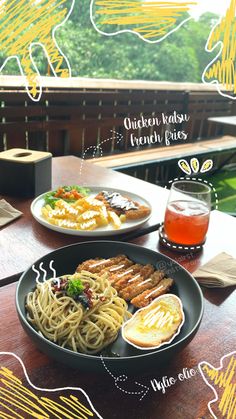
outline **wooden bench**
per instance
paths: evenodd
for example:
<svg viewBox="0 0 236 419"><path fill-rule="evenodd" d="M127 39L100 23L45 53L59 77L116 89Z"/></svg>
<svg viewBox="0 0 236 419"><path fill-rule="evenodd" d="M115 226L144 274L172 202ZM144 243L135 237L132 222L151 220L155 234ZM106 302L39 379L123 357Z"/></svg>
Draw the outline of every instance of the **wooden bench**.
<svg viewBox="0 0 236 419"><path fill-rule="evenodd" d="M207 140L195 143L183 144L167 147L151 148L145 149L145 145L142 150L97 158L87 159L90 161L103 167L117 169L124 169L141 165L146 165L156 163L163 163L172 159L179 159L185 157L204 155L208 155L209 157L214 153L220 153L235 149L236 149L236 137L228 136L223 136L222 138Z"/></svg>
<svg viewBox="0 0 236 419"><path fill-rule="evenodd" d="M86 149L110 137L113 130L123 135L123 141L117 145L114 141L106 142L103 146L104 153L124 153L133 150L128 140L128 136L124 126L124 118L155 117L163 113L167 114L176 111L180 113L188 113L191 121L184 127L189 133L190 142L200 139L214 138L220 135L221 127L211 123L206 119L212 116L227 116L232 115L232 100L226 98L219 95L214 86L194 83L177 83L89 79L69 79L43 78L44 90L40 102L36 103L29 99L23 86L23 78L10 76L0 76L0 149L19 147L26 147L50 151L55 155L72 154L81 156ZM143 128L140 135L148 135L151 129ZM157 128L162 131L163 126Z"/></svg>
<svg viewBox="0 0 236 419"><path fill-rule="evenodd" d="M229 116L233 114L233 101L218 94L214 86L194 83L180 83L84 79L64 79L46 78L42 81L45 87L40 102L36 103L29 99L23 86L23 81L22 77L0 76L0 150L18 147L50 151L55 156L70 154L91 159L98 144L111 137L110 141L103 142L103 157L95 162L107 167L112 167L153 182L163 177L164 166L179 157L193 155L208 154L206 139L212 152L218 152L220 140L214 140L222 135L222 127L208 121L208 117ZM184 124L181 128L188 132L188 143L182 140L179 144L169 147L161 147L154 145L149 148L141 147L136 152L130 143L130 134L133 130L127 131L124 125L124 118L156 117L163 113L167 115L174 112L185 113L190 116L190 121ZM151 135L151 128L143 128L138 131L140 136ZM122 137L122 141L117 143L111 131L115 131ZM223 148L233 148L233 140L228 139ZM155 129L158 133L163 131L166 127L162 124ZM179 125L171 124L171 129L179 129Z"/></svg>

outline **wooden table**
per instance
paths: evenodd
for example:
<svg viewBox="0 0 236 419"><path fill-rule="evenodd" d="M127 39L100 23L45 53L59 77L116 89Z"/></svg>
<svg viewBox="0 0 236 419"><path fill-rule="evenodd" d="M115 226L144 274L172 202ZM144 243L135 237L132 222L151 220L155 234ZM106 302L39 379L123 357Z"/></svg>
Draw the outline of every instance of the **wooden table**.
<svg viewBox="0 0 236 419"><path fill-rule="evenodd" d="M214 396L213 392L205 383L200 375L182 381L178 381L163 394L159 391L155 392L151 388L143 400L139 401L140 396L127 394L117 389L113 379L108 373L103 376L85 373L62 366L40 353L22 329L16 314L14 302L16 283L0 287L0 313L1 317L0 330L1 342L0 351L12 352L19 356L25 364L31 381L35 386L47 388L63 387L67 386L80 387L88 394L95 408L104 419L158 419L208 419L212 417L208 410L207 404ZM164 377L175 377L185 369L197 368L198 362L207 361L218 368L221 357L235 350L236 334L235 322L236 314L236 298L235 287L226 289L203 289L205 300L205 309L203 319L199 331L191 343L167 365L160 369L153 367L151 374L141 376L137 375L130 376L128 382L123 384L123 389L131 392L141 390L135 385L135 381L150 387L150 380L155 379L160 380ZM214 210L211 215L211 221L206 244L203 251L196 255L189 254L184 257L166 250L159 245L157 231L132 241L137 244L155 250L161 251L177 260L191 272L220 252L225 251L236 257L235 237L236 233L236 219ZM30 249L30 245L24 242L27 236L32 240L33 249L29 256L25 256L23 263L17 262L7 271L14 274L14 269L20 271L26 263L32 263L33 259L60 245L76 241L71 238L51 232L47 235L47 230L33 222L27 212L26 219L20 220L8 227L11 239L18 240L17 236L22 228L22 253L25 248ZM113 180L109 177L114 186L118 186L118 178L126 181L124 188L130 186L132 191L137 187L136 191L142 186L146 187L145 191L151 190L158 191L156 198L161 209L159 190L158 188L113 172ZM60 167L69 158L55 159L54 172L61 183L66 183L73 178L72 162L75 166L75 159L69 157L70 166L69 170L63 168L59 176ZM21 369L17 361L13 357L9 356L2 358L0 353L0 359L5 367L12 369L14 373L26 383ZM29 201L11 200L26 212ZM7 260L10 264L15 257L14 250L14 240L7 250L12 251ZM103 186L108 178L102 169L101 173L104 178L99 181ZM89 166L85 165L89 185L92 176L89 172ZM31 229L28 223L32 223ZM16 224L21 223L21 227ZM52 234L53 238L48 237Z"/></svg>
<svg viewBox="0 0 236 419"><path fill-rule="evenodd" d="M2 228L0 232L0 283L5 283L13 280L36 260L42 256L59 247L85 240L85 237L72 236L55 232L44 227L34 220L31 214L30 209L31 199L23 199L10 197L4 197L12 205L23 213L22 217L10 224ZM106 187L112 187L126 190L141 195L150 201L153 211L153 215L146 225L147 228L163 221L163 216L168 195L168 191L160 187L126 175L106 169L90 163L83 162L82 167L80 158L70 156L53 158L52 176L52 187L75 184ZM11 256L14 247L14 257Z"/></svg>

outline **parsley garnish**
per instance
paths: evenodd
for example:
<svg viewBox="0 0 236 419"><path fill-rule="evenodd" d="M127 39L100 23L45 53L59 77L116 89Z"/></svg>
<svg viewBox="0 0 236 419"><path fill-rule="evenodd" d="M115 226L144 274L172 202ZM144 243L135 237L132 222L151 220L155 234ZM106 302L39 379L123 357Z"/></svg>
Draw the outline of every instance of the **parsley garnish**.
<svg viewBox="0 0 236 419"><path fill-rule="evenodd" d="M68 282L66 290L67 295L72 298L76 298L78 296L83 292L84 288L84 287L80 279L69 279Z"/></svg>

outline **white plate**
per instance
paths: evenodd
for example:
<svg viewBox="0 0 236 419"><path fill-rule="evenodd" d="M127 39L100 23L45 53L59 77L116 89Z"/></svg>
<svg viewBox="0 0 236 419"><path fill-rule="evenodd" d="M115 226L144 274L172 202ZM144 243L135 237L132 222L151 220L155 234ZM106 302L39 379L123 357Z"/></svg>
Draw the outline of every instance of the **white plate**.
<svg viewBox="0 0 236 419"><path fill-rule="evenodd" d="M39 223L48 228L52 230L66 234L80 236L89 236L93 237L100 236L108 236L127 233L128 232L136 229L146 223L151 216L151 212L147 217L137 220L122 223L121 228L117 230L110 225L103 227L97 228L94 230L86 231L69 229L53 225L43 218L41 214L42 207L45 205L44 199L45 193L36 198L31 205L31 212L33 216ZM95 197L97 193L103 190L110 192L119 192L121 195L126 196L133 201L135 201L142 205L146 205L152 210L151 206L149 202L143 198L135 194L121 190L112 188L104 187L91 187L87 186L91 191L89 195Z"/></svg>

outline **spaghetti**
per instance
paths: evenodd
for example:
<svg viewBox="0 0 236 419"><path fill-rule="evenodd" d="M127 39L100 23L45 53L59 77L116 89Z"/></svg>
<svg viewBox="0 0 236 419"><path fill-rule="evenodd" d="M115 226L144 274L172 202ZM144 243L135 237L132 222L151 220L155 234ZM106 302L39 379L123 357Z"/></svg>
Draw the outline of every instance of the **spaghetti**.
<svg viewBox="0 0 236 419"><path fill-rule="evenodd" d="M127 304L122 298L118 297L117 292L110 284L106 276L100 276L84 271L72 275L68 275L38 283L36 289L28 294L26 301L27 318L36 330L49 340L74 351L89 354L96 354L115 340L123 323L131 315L127 310ZM72 286L80 281L83 290L82 294L77 296L68 294L68 280Z"/></svg>

